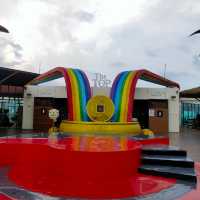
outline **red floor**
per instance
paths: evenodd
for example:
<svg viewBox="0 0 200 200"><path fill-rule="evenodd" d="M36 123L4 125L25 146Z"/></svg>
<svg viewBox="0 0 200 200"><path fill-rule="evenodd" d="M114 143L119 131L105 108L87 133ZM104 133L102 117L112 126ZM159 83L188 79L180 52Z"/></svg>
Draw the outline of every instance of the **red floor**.
<svg viewBox="0 0 200 200"><path fill-rule="evenodd" d="M21 186L29 190L45 194L56 196L77 196L91 198L116 198L140 196L159 192L176 184L177 180L139 174L131 169L139 167L140 150L138 142L127 141L126 146L122 145L123 149L120 149L117 139L113 141L109 139L106 143L95 139L88 148L88 141L84 139L82 143L76 139L72 146L70 139L59 141L55 140L49 141L48 138L35 138L15 139L9 138L7 139L0 139L0 166L8 165L12 166L8 176L20 187ZM200 200L200 163L196 163L195 166L198 178L197 188L187 193L178 200ZM168 138L163 140L157 139L151 139L148 141L143 140L143 144L153 144L155 143L168 144ZM15 200L12 198L0 193L0 199ZM71 145L70 149L66 147L66 143L68 147ZM96 174L101 174L101 176L96 176ZM119 175L119 171L123 173ZM111 144L112 149L109 148ZM102 147L104 151L101 151Z"/></svg>
<svg viewBox="0 0 200 200"><path fill-rule="evenodd" d="M9 195L7 195L0 193L0 200L17 200L13 198L8 196Z"/></svg>
<svg viewBox="0 0 200 200"><path fill-rule="evenodd" d="M160 177L156 177L138 174L137 170L140 164L140 154L141 146L140 142L129 140L119 137L82 137L69 137L66 139L58 140L54 138L32 138L16 139L14 138L0 139L0 162L1 166L10 165L11 167L9 174L10 179L14 181L17 185L36 192L49 194L55 196L65 196L92 198L118 198L145 195L157 192L170 187L176 183L176 179L169 179ZM156 141L149 140L148 144Z"/></svg>

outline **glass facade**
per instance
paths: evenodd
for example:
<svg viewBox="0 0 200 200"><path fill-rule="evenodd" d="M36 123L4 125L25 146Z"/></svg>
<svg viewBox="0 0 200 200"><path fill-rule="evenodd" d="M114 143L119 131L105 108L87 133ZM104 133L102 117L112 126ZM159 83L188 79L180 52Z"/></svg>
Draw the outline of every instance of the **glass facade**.
<svg viewBox="0 0 200 200"><path fill-rule="evenodd" d="M186 125L191 121L197 118L197 115L200 114L200 102L199 104L193 103L188 103L182 102L181 107L181 121L182 125Z"/></svg>
<svg viewBox="0 0 200 200"><path fill-rule="evenodd" d="M23 100L23 98L15 97L0 97L0 127L19 127L20 129L22 118Z"/></svg>

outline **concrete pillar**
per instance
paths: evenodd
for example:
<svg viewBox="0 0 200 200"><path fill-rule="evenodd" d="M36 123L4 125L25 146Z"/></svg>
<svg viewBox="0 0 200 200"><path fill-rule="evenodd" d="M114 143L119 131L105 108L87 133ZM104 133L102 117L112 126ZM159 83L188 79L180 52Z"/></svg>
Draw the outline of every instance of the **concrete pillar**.
<svg viewBox="0 0 200 200"><path fill-rule="evenodd" d="M34 97L32 96L27 96L26 92L24 95L23 111L23 118L22 129L33 129L33 122L34 106Z"/></svg>
<svg viewBox="0 0 200 200"><path fill-rule="evenodd" d="M174 98L169 98L168 101L168 110L169 126L169 132L179 132L180 130L180 124L179 119L180 121L179 117L180 116L179 107L179 99L178 95Z"/></svg>

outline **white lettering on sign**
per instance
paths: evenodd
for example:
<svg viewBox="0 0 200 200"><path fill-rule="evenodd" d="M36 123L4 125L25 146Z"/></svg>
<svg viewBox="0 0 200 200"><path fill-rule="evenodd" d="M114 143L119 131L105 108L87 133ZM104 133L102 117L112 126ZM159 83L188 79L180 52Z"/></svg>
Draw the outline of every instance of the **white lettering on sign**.
<svg viewBox="0 0 200 200"><path fill-rule="evenodd" d="M95 73L95 78L91 80L94 82L94 87L100 87L98 88L105 87L109 87L111 83L111 80L107 79L106 75L99 73Z"/></svg>
<svg viewBox="0 0 200 200"><path fill-rule="evenodd" d="M161 98L161 97L165 98L166 96L166 92L165 91L153 90L151 92L151 96L153 97L157 97Z"/></svg>

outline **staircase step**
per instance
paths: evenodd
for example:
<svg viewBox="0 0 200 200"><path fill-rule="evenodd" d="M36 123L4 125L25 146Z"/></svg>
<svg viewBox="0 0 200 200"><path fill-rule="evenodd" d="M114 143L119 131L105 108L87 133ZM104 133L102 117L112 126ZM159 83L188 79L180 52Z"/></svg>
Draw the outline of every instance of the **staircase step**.
<svg viewBox="0 0 200 200"><path fill-rule="evenodd" d="M158 155L143 155L141 160L142 162L142 164L159 165L175 166L180 167L190 168L194 168L194 161L191 159L184 156L174 156Z"/></svg>
<svg viewBox="0 0 200 200"><path fill-rule="evenodd" d="M196 180L196 175L194 169L194 168L175 167L168 166L154 165L153 165L143 165L137 170L140 172L146 174L159 176L163 176L169 178L176 178L182 180L194 182L196 183L197 179Z"/></svg>
<svg viewBox="0 0 200 200"><path fill-rule="evenodd" d="M149 155L160 155L177 156L187 156L187 152L184 150L182 150L176 147L175 147L160 145L156 146L147 146L142 148L142 154Z"/></svg>

